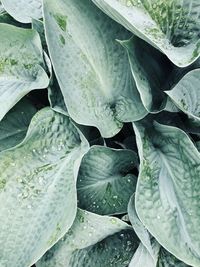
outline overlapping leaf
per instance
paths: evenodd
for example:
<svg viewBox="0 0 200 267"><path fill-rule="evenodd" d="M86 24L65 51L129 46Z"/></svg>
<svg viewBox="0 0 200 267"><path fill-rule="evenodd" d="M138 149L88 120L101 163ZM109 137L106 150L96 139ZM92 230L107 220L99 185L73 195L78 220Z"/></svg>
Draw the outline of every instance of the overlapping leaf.
<svg viewBox="0 0 200 267"><path fill-rule="evenodd" d="M42 0L2 0L2 3L6 11L13 17L18 21L22 22L23 23L30 23L32 20L32 18L36 19L40 19L42 16Z"/></svg>
<svg viewBox="0 0 200 267"><path fill-rule="evenodd" d="M125 267L129 262L131 257L138 245L138 241L133 231L130 226L118 219L113 217L103 216L98 215L78 209L77 215L73 225L69 231L53 248L48 251L36 265L38 267L59 267L57 266L80 267L84 266L93 267L93 266L100 267L114 266Z"/></svg>
<svg viewBox="0 0 200 267"><path fill-rule="evenodd" d="M0 45L0 120L4 117L7 112L24 96L29 92L34 89L47 88L49 81L49 79L44 69L44 64L41 44L39 36L36 31L28 29L21 29L14 26L9 25L5 24L0 24L0 34L1 38Z"/></svg>
<svg viewBox="0 0 200 267"><path fill-rule="evenodd" d="M169 1L161 0L91 0L107 14L120 23L135 34L163 52L172 62L181 67L188 66L198 58L200 53L200 43L199 39L200 29L200 2L197 0L167 0Z"/></svg>
<svg viewBox="0 0 200 267"><path fill-rule="evenodd" d="M33 116L37 111L37 110L31 103L31 102L26 99L22 99L21 101L8 112L4 118L0 123L0 151L10 148L20 143L24 138L28 129L29 124Z"/></svg>
<svg viewBox="0 0 200 267"><path fill-rule="evenodd" d="M69 118L54 112L47 108L36 114L32 120L26 137L23 142L15 147L0 153L0 208L1 212L0 229L0 266L16 267L29 266L35 262L53 245L62 237L71 226L76 215L77 206L76 187L76 183L77 169L79 165L81 157L88 149L87 142L71 122Z"/></svg>
<svg viewBox="0 0 200 267"><path fill-rule="evenodd" d="M164 247L179 259L190 265L197 267L200 263L200 255L199 253L200 241L197 229L200 223L199 218L199 195L200 159L200 155L196 148L185 133L180 129L155 123L153 128L151 120L147 123L141 123L135 124L135 127L141 163L139 178L136 191L136 210L140 219L150 232L158 241Z"/></svg>
<svg viewBox="0 0 200 267"><path fill-rule="evenodd" d="M44 18L47 41L52 61L70 116L78 123L92 126L96 126L104 137L110 137L115 135L121 129L123 122L138 120L145 116L147 112L143 106L132 76L126 52L123 48L115 39L126 39L131 36L125 29L113 21L105 15L88 0L81 1L75 0L44 0Z"/></svg>

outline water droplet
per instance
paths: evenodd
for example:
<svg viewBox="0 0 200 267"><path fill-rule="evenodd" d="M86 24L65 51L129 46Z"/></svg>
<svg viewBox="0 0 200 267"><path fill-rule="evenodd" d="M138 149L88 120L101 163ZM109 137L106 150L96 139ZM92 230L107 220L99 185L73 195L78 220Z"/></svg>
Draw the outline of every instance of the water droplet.
<svg viewBox="0 0 200 267"><path fill-rule="evenodd" d="M117 223L117 219L115 218L111 218L111 220L110 220L112 224L116 224Z"/></svg>

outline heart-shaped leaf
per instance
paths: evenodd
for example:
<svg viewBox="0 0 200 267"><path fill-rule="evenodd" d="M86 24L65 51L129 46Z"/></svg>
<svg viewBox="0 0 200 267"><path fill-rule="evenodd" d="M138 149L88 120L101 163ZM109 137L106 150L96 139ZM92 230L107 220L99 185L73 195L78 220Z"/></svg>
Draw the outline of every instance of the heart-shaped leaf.
<svg viewBox="0 0 200 267"><path fill-rule="evenodd" d="M106 147L98 146L93 146L83 158L80 167L77 182L77 188L79 204L80 207L99 214L115 214L126 213L129 200L135 189L137 180L136 176L131 173L133 169L137 166L137 159L136 155L133 151L124 149L122 150L117 150Z"/></svg>

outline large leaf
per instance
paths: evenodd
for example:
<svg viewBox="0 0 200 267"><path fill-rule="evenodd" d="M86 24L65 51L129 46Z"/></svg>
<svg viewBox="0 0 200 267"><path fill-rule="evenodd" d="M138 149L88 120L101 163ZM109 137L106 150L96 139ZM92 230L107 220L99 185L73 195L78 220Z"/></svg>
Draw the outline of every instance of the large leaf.
<svg viewBox="0 0 200 267"><path fill-rule="evenodd" d="M30 122L33 116L37 111L37 109L26 99L22 99L20 102L9 111L0 123L0 151L7 149L14 146L18 144L22 141L25 136Z"/></svg>
<svg viewBox="0 0 200 267"><path fill-rule="evenodd" d="M136 123L134 127L136 132L138 146L141 162L139 177L136 192L136 210L140 219L145 226L161 245L178 258L186 263L196 267L200 266L200 240L198 232L198 228L200 223L199 211L200 165L200 155L193 143L183 131L175 127L170 126L166 126L156 123L152 127L152 122Z"/></svg>
<svg viewBox="0 0 200 267"><path fill-rule="evenodd" d="M9 25L5 24L0 24L0 34L1 38L0 47L0 121L8 111L25 95L33 89L37 89L44 88L48 86L49 80L47 75L44 70L44 66L42 50L41 44L39 36L36 31L28 29L21 29L14 26Z"/></svg>
<svg viewBox="0 0 200 267"><path fill-rule="evenodd" d="M88 150L88 145L86 141L72 123L68 117L56 113L48 108L37 113L32 120L26 136L23 142L15 147L0 153L0 208L1 212L0 229L0 266L16 267L29 266L35 262L53 245L62 237L71 226L75 218L77 209L76 182L77 171L82 155Z"/></svg>
<svg viewBox="0 0 200 267"><path fill-rule="evenodd" d="M77 188L79 204L80 207L99 214L113 214L126 213L129 200L131 196L135 191L137 179L131 172L136 166L137 162L137 158L134 152L130 150L117 150L105 147L97 146L93 146L85 156L83 157L80 168L77 181Z"/></svg>
<svg viewBox="0 0 200 267"><path fill-rule="evenodd" d="M18 21L19 21L23 23L31 23L32 18L37 19L41 18L42 16L42 0L2 0L2 3L6 11L13 17Z"/></svg>
<svg viewBox="0 0 200 267"><path fill-rule="evenodd" d="M78 209L76 218L72 227L66 235L52 248L48 251L36 265L38 267L57 267L61 266L72 267L95 267L106 267L111 266L124 267L128 264L130 257L138 246L138 241L131 227L117 218L105 216L101 216Z"/></svg>
<svg viewBox="0 0 200 267"><path fill-rule="evenodd" d="M115 135L122 127L123 122L133 121L138 120L145 116L147 112L143 106L132 76L126 52L120 44L115 41L116 38L121 39L127 39L131 35L122 27L105 15L88 0L44 0L44 17L46 36L50 54L57 78L61 88L70 116L78 123L97 127L104 137L110 137Z"/></svg>
<svg viewBox="0 0 200 267"><path fill-rule="evenodd" d="M199 40L200 28L200 4L199 0L121 0L91 0L110 16L135 34L160 50L174 63L178 66L183 67L188 65L195 61L199 57L200 51L200 44Z"/></svg>
<svg viewBox="0 0 200 267"><path fill-rule="evenodd" d="M174 68L163 54L142 40L135 36L130 39L125 41L119 41L127 50L131 68L131 70L143 103L146 109L150 112L157 112L165 108L167 95L163 91L169 89L170 85L170 79Z"/></svg>
<svg viewBox="0 0 200 267"><path fill-rule="evenodd" d="M199 121L200 123L200 104L199 106L200 100L200 69L196 69L191 71L186 74L172 90L166 92L174 102L177 106L180 109L185 113L195 120Z"/></svg>

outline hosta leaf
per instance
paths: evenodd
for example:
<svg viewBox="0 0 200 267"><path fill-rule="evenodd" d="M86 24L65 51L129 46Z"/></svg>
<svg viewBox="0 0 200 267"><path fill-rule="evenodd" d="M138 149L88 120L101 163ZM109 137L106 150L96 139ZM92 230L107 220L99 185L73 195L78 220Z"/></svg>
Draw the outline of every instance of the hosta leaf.
<svg viewBox="0 0 200 267"><path fill-rule="evenodd" d="M131 67L131 70L143 103L146 109L150 112L157 112L165 108L167 95L163 91L168 89L169 83L168 81L171 75L173 68L164 55L154 48L152 47L142 40L135 36L130 39L125 41L120 41L127 51Z"/></svg>
<svg viewBox="0 0 200 267"><path fill-rule="evenodd" d="M9 111L0 123L0 151L7 149L16 145L22 141L25 136L30 122L33 116L37 111L37 109L26 99L22 99L20 102Z"/></svg>
<svg viewBox="0 0 200 267"><path fill-rule="evenodd" d="M147 230L139 219L135 209L135 193L130 199L128 206L128 212L129 218L134 230L139 238L142 244L138 248L136 256L134 256L132 263L133 267L138 260L138 267L144 262L143 256L144 257L146 261L148 259L152 266L156 266L158 258L160 247L159 243L152 238Z"/></svg>
<svg viewBox="0 0 200 267"><path fill-rule="evenodd" d="M200 100L200 69L196 69L189 72L178 82L172 90L166 92L177 106L181 110L192 118L200 122L200 104L199 106Z"/></svg>
<svg viewBox="0 0 200 267"><path fill-rule="evenodd" d="M61 266L74 267L95 267L103 267L112 266L125 267L128 263L132 254L138 245L138 241L134 233L130 226L118 219L113 217L103 216L98 215L78 209L76 218L72 227L58 243L46 253L36 265L38 267L57 267Z"/></svg>
<svg viewBox="0 0 200 267"><path fill-rule="evenodd" d="M88 148L87 142L71 122L69 118L54 112L50 108L46 108L34 115L29 128L26 137L23 142L15 147L0 153L0 208L1 212L0 229L0 266L16 267L29 266L35 262L53 245L60 239L71 226L76 215L77 206L76 193L76 183L77 169L79 165L81 157Z"/></svg>
<svg viewBox="0 0 200 267"><path fill-rule="evenodd" d="M196 267L200 266L200 241L198 233L199 218L199 195L200 159L200 155L193 143L183 131L175 127L162 125L155 122L152 128L152 122L146 123L135 123L135 128L138 146L141 162L139 177L136 192L136 210L140 219L145 226L161 245L178 258L186 263Z"/></svg>
<svg viewBox="0 0 200 267"><path fill-rule="evenodd" d="M18 21L19 21L23 23L31 23L32 18L37 19L42 18L42 0L28 0L30 1L24 0L2 0L2 3L6 11L13 17Z"/></svg>
<svg viewBox="0 0 200 267"><path fill-rule="evenodd" d="M172 255L167 251L162 248L160 252L159 259L157 267L192 267L188 265L183 262L182 262Z"/></svg>
<svg viewBox="0 0 200 267"><path fill-rule="evenodd" d="M64 98L61 91L58 83L55 77L55 75L53 75L52 78L52 82L50 86L48 88L48 96L50 104L53 110L54 110L62 114L67 115L68 115L68 112L65 103Z"/></svg>
<svg viewBox="0 0 200 267"><path fill-rule="evenodd" d="M39 36L34 30L17 28L17 27L5 24L0 24L0 34L1 38L0 47L0 121L8 111L25 95L29 92L34 89L38 89L47 87L49 82L48 77L43 68L44 66L43 58L42 49L40 41Z"/></svg>
<svg viewBox="0 0 200 267"><path fill-rule="evenodd" d="M44 18L47 41L52 61L67 107L70 116L78 123L97 127L100 131L103 137L110 137L115 135L122 127L123 122L139 120L148 113L143 106L132 76L125 49L114 39L126 39L131 36L126 30L101 12L91 1L87 0L80 1L78 0L44 0Z"/></svg>
<svg viewBox="0 0 200 267"><path fill-rule="evenodd" d="M157 265L155 261L153 259L146 247L141 243L140 244L135 253L129 265L129 267L142 267L146 266L151 267L156 267Z"/></svg>
<svg viewBox="0 0 200 267"><path fill-rule="evenodd" d="M174 63L178 66L182 67L190 64L198 58L200 53L200 44L199 40L200 28L200 4L199 0L121 0L91 0L110 16L135 34L160 50Z"/></svg>
<svg viewBox="0 0 200 267"><path fill-rule="evenodd" d="M93 146L83 158L81 164L77 181L77 188L79 204L80 207L99 214L113 214L126 213L129 200L135 190L137 179L131 172L136 166L137 162L136 154L130 150L117 150L106 147L98 146Z"/></svg>

